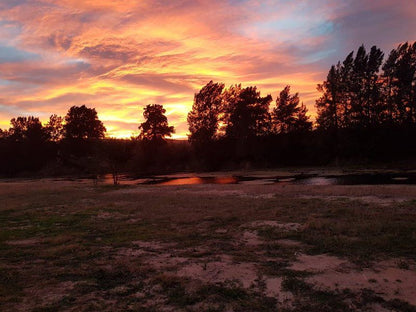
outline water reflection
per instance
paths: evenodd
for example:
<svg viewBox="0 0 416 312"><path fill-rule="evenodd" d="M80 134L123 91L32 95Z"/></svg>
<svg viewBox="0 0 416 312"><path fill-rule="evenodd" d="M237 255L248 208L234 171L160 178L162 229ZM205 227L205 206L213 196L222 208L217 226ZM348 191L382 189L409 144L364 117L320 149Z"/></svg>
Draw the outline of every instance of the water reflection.
<svg viewBox="0 0 416 312"><path fill-rule="evenodd" d="M185 185L202 184L206 184L206 182L204 182L202 178L196 177L192 177L190 178L179 178L166 181L164 181L157 184L162 185Z"/></svg>
<svg viewBox="0 0 416 312"><path fill-rule="evenodd" d="M261 177L239 176L219 176L199 177L195 176L189 177L181 177L173 176L138 178L125 175L120 175L119 180L120 184L125 185L160 185L167 186L209 184L250 184L265 185L269 184L300 185L316 185L320 186L329 185L364 185L387 184L416 184L416 174L410 173L406 175L392 174L356 174L333 176L303 175L297 175L282 177ZM107 174L99 177L97 181L104 184L113 184L113 179L111 174Z"/></svg>
<svg viewBox="0 0 416 312"><path fill-rule="evenodd" d="M238 183L238 179L237 178L232 176L227 176L229 177L200 177L178 178L172 179L165 181L163 181L155 184L164 185L184 185L205 184L234 184Z"/></svg>

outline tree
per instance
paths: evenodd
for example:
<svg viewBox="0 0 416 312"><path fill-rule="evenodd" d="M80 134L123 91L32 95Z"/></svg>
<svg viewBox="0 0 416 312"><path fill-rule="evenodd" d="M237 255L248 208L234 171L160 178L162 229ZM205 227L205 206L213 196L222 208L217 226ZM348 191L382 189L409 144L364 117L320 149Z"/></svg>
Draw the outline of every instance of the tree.
<svg viewBox="0 0 416 312"><path fill-rule="evenodd" d="M63 137L64 133L63 118L55 114L51 115L48 122L45 127L46 132L48 136L51 141L60 141Z"/></svg>
<svg viewBox="0 0 416 312"><path fill-rule="evenodd" d="M0 139L4 139L8 137L9 135L8 131L6 130L4 130L0 129Z"/></svg>
<svg viewBox="0 0 416 312"><path fill-rule="evenodd" d="M139 129L141 132L139 137L143 140L154 142L157 141L164 141L165 136L171 136L171 134L175 132L173 126L169 126L167 118L165 115L166 111L162 105L156 104L148 104L144 109L143 117L147 120L139 125Z"/></svg>
<svg viewBox="0 0 416 312"><path fill-rule="evenodd" d="M392 50L383 67L384 88L389 120L398 124L407 124L407 125L416 123L416 43L410 44L407 42L403 44L400 44L397 48Z"/></svg>
<svg viewBox="0 0 416 312"><path fill-rule="evenodd" d="M299 106L300 102L298 94L290 95L290 86L286 86L280 93L276 100L276 107L274 108L272 113L273 131L277 133L286 133L302 131L306 131L311 130L312 124L309 120L309 116L306 115L307 111L306 107L303 104Z"/></svg>
<svg viewBox="0 0 416 312"><path fill-rule="evenodd" d="M346 126L347 127L362 128L379 123L379 97L380 85L378 73L383 60L384 53L375 46L372 47L370 53L367 53L365 47L361 46L358 50L352 65L352 71L347 80L349 84L344 84L342 90L344 95L348 95L350 102L350 117Z"/></svg>
<svg viewBox="0 0 416 312"><path fill-rule="evenodd" d="M221 111L223 98L222 93L225 85L221 83L214 83L211 81L194 96L194 102L191 110L188 114L187 119L190 133L189 140L193 145L204 145L214 140L216 136L218 128L219 118Z"/></svg>
<svg viewBox="0 0 416 312"><path fill-rule="evenodd" d="M307 115L308 110L307 110L306 106L302 103L297 114L296 115L294 131L296 132L300 132L311 131L312 129L312 123L310 120L310 116Z"/></svg>
<svg viewBox="0 0 416 312"><path fill-rule="evenodd" d="M382 51L375 46L372 47L370 53L367 53L365 47L361 45L354 58L354 50L349 54L342 64L333 65L328 73L327 80L318 86L318 91L324 94L316 102L316 106L318 110L317 122L320 128L327 129L350 128L360 128L374 126L381 122L380 116L383 109L380 105L381 91L381 82L378 74L384 55Z"/></svg>
<svg viewBox="0 0 416 312"><path fill-rule="evenodd" d="M317 90L324 94L316 101L317 113L318 111L317 122L319 127L326 130L333 129L338 129L340 116L340 100L342 96L341 93L341 79L340 70L341 66L339 62L337 66L333 65L330 70L327 76L327 80L317 86Z"/></svg>
<svg viewBox="0 0 416 312"><path fill-rule="evenodd" d="M28 117L19 117L11 119L10 124L11 122L11 127L9 130L9 137L11 140L20 142L21 141L40 142L45 141L47 137L46 132L40 121L37 117L30 116Z"/></svg>
<svg viewBox="0 0 416 312"><path fill-rule="evenodd" d="M241 88L241 85L236 85L231 87L224 92L224 115L223 120L225 124L225 135L230 138L246 140L254 137L266 135L270 132L270 121L269 106L272 99L271 95L267 95L266 97L261 97L259 92L256 87Z"/></svg>
<svg viewBox="0 0 416 312"><path fill-rule="evenodd" d="M75 139L99 139L104 138L106 130L103 124L98 118L96 110L93 107L92 109L88 108L84 105L80 106L72 106L65 117L65 121L64 130L66 138Z"/></svg>

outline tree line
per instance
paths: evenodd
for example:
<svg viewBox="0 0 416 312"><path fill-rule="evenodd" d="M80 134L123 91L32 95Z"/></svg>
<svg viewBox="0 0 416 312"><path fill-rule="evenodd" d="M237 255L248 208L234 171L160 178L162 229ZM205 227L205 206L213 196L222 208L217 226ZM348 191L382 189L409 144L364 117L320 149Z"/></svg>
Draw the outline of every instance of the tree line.
<svg viewBox="0 0 416 312"><path fill-rule="evenodd" d="M139 125L140 135L129 140L109 139L105 137L106 130L95 109L84 105L71 107L65 117L51 115L44 127L37 117L19 117L11 119L9 130L0 130L0 173L12 174L53 166L52 172L64 168L87 172L110 171L133 171L138 173L198 169L220 169L253 166L263 167L285 165L320 165L336 162L367 162L412 159L416 150L416 145L411 138L416 134L416 43L403 43L391 51L384 61L384 53L374 45L368 52L363 46L330 68L326 80L317 86L321 96L316 101L317 115L315 125L311 121L305 106L300 100L298 93L292 93L289 85L279 92L274 101L271 95L262 96L256 86L243 87L239 83L226 88L224 84L211 81L195 94L192 107L187 117L189 128L188 144L181 142L165 141L175 130L169 123L162 105L150 104L145 107L143 114L145 121Z"/></svg>

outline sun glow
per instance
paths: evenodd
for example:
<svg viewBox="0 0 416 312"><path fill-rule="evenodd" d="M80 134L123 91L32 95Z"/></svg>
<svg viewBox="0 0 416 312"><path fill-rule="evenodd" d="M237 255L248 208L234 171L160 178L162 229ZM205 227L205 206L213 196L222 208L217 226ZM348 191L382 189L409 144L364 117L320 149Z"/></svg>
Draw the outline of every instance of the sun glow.
<svg viewBox="0 0 416 312"><path fill-rule="evenodd" d="M239 3L232 1L160 1L106 0L100 1L62 0L2 1L0 5L0 128L8 128L10 119L18 116L39 115L43 122L52 114L64 115L72 105L85 105L96 108L108 131L109 136L130 138L142 120L142 109L149 103L163 104L170 123L177 130L172 138L183 139L187 137L186 116L192 105L193 95L210 80L224 83L228 86L239 83L245 86L254 85L264 94L271 94L275 98L278 92L288 84L293 92L299 92L311 115L315 116L316 85L324 80L329 67L338 60L339 55L344 55L357 47L357 43L377 44L387 52L399 42L409 40L401 29L416 29L416 4L409 1L398 7L394 1L360 1L347 7L343 4L319 0L312 3L296 0L289 4L283 0L263 2L249 0ZM371 12L371 19L360 19L361 12ZM388 31L390 36L382 36Z"/></svg>

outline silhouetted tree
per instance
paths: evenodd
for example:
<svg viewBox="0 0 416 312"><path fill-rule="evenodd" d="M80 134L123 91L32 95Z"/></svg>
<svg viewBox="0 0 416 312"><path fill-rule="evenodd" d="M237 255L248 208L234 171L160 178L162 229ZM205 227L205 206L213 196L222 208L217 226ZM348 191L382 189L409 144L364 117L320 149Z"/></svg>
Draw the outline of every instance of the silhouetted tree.
<svg viewBox="0 0 416 312"><path fill-rule="evenodd" d="M263 136L269 134L271 125L271 120L269 112L269 106L272 99L271 95L267 95L266 97L261 97L259 92L256 87L241 88L241 85L236 85L231 87L224 92L224 116L223 120L225 125L225 135L229 138L246 140L258 136Z"/></svg>
<svg viewBox="0 0 416 312"><path fill-rule="evenodd" d="M381 122L380 117L383 108L380 104L381 92L381 82L378 74L383 58L383 52L375 46L372 47L370 53L367 53L365 47L361 45L354 58L354 51L349 54L341 65L340 61L336 66L332 66L327 76L327 80L318 86L318 91L324 94L316 102L318 113L317 122L320 128L325 129L352 128L359 128L373 126Z"/></svg>
<svg viewBox="0 0 416 312"><path fill-rule="evenodd" d="M326 80L322 84L318 84L317 88L319 92L323 93L321 97L316 101L317 113L318 111L317 122L319 127L326 130L333 129L338 129L340 116L340 105L342 96L341 92L342 88L340 70L341 65L338 62L337 66L332 66L329 72Z"/></svg>
<svg viewBox="0 0 416 312"><path fill-rule="evenodd" d="M312 122L309 121L309 116L306 115L307 111L306 107L303 104L299 106L300 102L298 94L290 95L290 86L286 86L280 93L276 100L276 106L273 110L272 114L273 128L274 133L286 133L303 131L307 131L311 130L312 126Z"/></svg>
<svg viewBox="0 0 416 312"><path fill-rule="evenodd" d="M8 131L6 130L4 130L0 129L0 139L4 139L8 137L9 135Z"/></svg>
<svg viewBox="0 0 416 312"><path fill-rule="evenodd" d="M51 115L48 122L45 127L46 132L49 137L50 140L55 142L59 141L63 138L64 134L64 131L63 118L55 114Z"/></svg>
<svg viewBox="0 0 416 312"><path fill-rule="evenodd" d="M47 140L47 135L45 130L40 121L37 117L30 116L28 117L19 117L11 119L10 124L11 122L11 127L8 132L9 134L9 138L14 141L21 142L21 141L40 142Z"/></svg>
<svg viewBox="0 0 416 312"><path fill-rule="evenodd" d="M379 112L380 110L378 106L380 94L380 83L378 74L384 55L381 50L374 46L371 49L369 55L363 45L358 50L353 63L352 71L342 89L344 99L349 99L350 103L349 121L344 123L346 127L359 127L357 128L367 127L378 123Z"/></svg>
<svg viewBox="0 0 416 312"><path fill-rule="evenodd" d="M191 110L188 114L187 119L190 133L189 140L193 145L203 146L212 141L213 141L216 136L219 122L219 115L221 112L223 99L222 94L225 85L221 83L214 83L211 81L194 96L194 102Z"/></svg>
<svg viewBox="0 0 416 312"><path fill-rule="evenodd" d="M173 132L174 134L174 127L168 125L168 121L165 115L166 111L162 105L156 104L148 104L144 109L143 117L147 120L139 125L139 129L141 132L139 136L142 140L153 141L163 141L166 136L170 137Z"/></svg>
<svg viewBox="0 0 416 312"><path fill-rule="evenodd" d="M310 120L310 116L306 114L308 111L305 105L302 103L297 114L296 115L296 119L294 131L296 132L300 132L311 131L312 129L312 124L313 124Z"/></svg>
<svg viewBox="0 0 416 312"><path fill-rule="evenodd" d="M84 105L80 106L72 106L65 117L65 122L64 129L66 138L77 139L97 139L104 138L106 130L103 124L98 118L96 110L93 107L92 109L88 108Z"/></svg>
<svg viewBox="0 0 416 312"><path fill-rule="evenodd" d="M383 88L385 93L387 118L389 121L398 124L408 124L416 123L416 42L412 44L407 43L401 44L396 48L392 50L383 67L383 77L384 83Z"/></svg>

